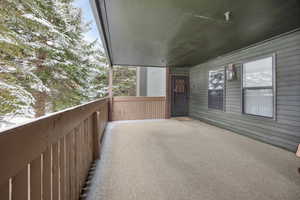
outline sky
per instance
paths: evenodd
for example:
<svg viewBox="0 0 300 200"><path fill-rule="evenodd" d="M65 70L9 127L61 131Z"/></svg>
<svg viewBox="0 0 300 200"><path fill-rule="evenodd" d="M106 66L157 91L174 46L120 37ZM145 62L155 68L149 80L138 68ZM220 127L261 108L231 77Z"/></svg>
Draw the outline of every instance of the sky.
<svg viewBox="0 0 300 200"><path fill-rule="evenodd" d="M75 0L74 3L75 6L82 9L83 15L84 20L87 22L92 22L91 26L91 30L88 32L87 32L85 36L86 40L90 41L94 41L96 38L101 44L101 41L99 33L97 29L96 23L93 16L92 10L90 6L89 0Z"/></svg>

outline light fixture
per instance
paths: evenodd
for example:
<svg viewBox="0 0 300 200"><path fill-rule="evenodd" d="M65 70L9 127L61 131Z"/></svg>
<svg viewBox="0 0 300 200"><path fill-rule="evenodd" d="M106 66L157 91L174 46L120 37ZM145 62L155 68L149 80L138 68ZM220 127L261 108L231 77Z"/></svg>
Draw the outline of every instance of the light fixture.
<svg viewBox="0 0 300 200"><path fill-rule="evenodd" d="M224 13L225 19L227 22L229 21L231 16L231 13L232 12L228 11Z"/></svg>

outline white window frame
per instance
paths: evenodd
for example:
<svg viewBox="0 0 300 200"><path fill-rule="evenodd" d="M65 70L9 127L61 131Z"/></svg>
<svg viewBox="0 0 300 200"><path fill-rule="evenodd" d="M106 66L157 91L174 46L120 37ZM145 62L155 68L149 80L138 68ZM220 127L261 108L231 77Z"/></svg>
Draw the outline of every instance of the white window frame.
<svg viewBox="0 0 300 200"><path fill-rule="evenodd" d="M276 55L274 52L273 54L269 54L262 56L260 56L243 61L241 68L241 112L242 114L251 116L263 118L276 120L277 114L277 105L276 98L277 100L276 73ZM263 59L267 58L271 57L272 57L272 86L270 87L244 87L244 65L247 63ZM244 101L245 99L244 94L244 90L247 89L272 89L273 97L273 116L271 117L246 113L245 114L244 108L245 106Z"/></svg>

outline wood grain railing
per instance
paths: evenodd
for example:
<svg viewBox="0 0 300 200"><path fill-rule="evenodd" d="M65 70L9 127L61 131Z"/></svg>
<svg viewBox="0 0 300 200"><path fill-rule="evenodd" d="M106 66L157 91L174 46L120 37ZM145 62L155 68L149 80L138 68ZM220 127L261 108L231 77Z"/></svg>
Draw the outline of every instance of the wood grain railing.
<svg viewBox="0 0 300 200"><path fill-rule="evenodd" d="M113 110L112 119L113 121L120 120L132 120L155 119L161 119L166 118L166 98L164 97L137 97L131 96L133 97L114 97L113 100Z"/></svg>
<svg viewBox="0 0 300 200"><path fill-rule="evenodd" d="M5 131L0 133L0 200L78 200L79 198L81 189L85 181L91 162L99 157L100 138L106 126L108 114L108 99L101 99L56 113L43 117L31 122Z"/></svg>

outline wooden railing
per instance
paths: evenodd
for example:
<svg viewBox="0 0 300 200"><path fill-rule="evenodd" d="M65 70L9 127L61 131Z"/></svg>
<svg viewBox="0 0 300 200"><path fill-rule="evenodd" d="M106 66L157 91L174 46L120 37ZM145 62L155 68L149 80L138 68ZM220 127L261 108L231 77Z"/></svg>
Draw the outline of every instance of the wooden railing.
<svg viewBox="0 0 300 200"><path fill-rule="evenodd" d="M164 97L135 97L131 96L133 97L114 97L113 100L112 111L113 109L112 119L113 121L118 120L131 120L154 119L161 119L166 118L166 98Z"/></svg>
<svg viewBox="0 0 300 200"><path fill-rule="evenodd" d="M85 181L91 162L99 157L99 153L100 139L106 125L108 113L108 99L101 99L44 117L23 125L8 130L0 133L0 200L7 200L78 200L79 198L81 189Z"/></svg>

